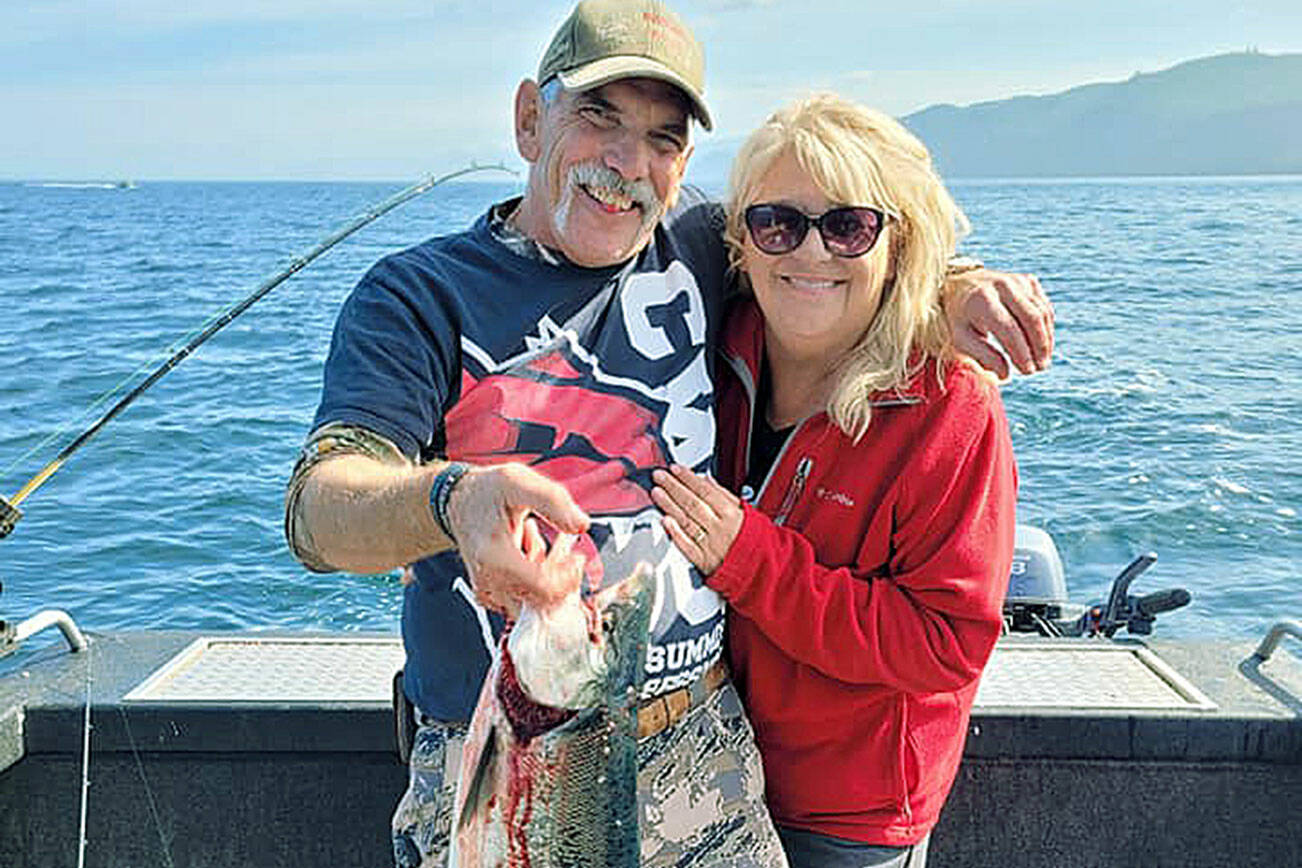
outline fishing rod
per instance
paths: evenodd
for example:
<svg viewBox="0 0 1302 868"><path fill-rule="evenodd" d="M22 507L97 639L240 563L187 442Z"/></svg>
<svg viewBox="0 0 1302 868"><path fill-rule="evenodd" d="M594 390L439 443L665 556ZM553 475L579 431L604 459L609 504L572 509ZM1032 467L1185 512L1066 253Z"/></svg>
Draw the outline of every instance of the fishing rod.
<svg viewBox="0 0 1302 868"><path fill-rule="evenodd" d="M499 163L486 165L477 164L440 176L429 176L378 204L320 242L305 254L293 260L288 266L265 281L252 293L227 311L163 363L61 451L11 498L0 497L0 539L8 537L23 514L18 506L64 465L71 456L149 388L210 338L278 286L347 237L402 204L450 180L473 173L492 170L516 174L514 170Z"/></svg>

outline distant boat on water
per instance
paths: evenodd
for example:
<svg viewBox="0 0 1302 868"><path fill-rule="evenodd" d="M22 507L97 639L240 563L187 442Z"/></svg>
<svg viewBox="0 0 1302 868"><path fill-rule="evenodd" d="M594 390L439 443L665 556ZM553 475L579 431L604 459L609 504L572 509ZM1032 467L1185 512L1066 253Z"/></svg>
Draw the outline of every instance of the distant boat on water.
<svg viewBox="0 0 1302 868"><path fill-rule="evenodd" d="M31 182L25 185L30 187L53 188L82 189L135 189L137 185L134 181L128 180L112 181L74 182Z"/></svg>

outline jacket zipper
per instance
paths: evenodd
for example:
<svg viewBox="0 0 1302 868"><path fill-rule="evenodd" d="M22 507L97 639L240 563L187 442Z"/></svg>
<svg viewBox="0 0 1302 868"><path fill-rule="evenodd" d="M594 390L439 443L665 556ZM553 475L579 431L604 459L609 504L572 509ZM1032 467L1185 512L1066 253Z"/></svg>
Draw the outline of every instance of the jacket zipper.
<svg viewBox="0 0 1302 868"><path fill-rule="evenodd" d="M795 474L784 495L783 499L773 520L774 524L780 526L785 523L802 493L813 467L813 458L806 456L801 458L797 466ZM794 431L792 437L796 436Z"/></svg>
<svg viewBox="0 0 1302 868"><path fill-rule="evenodd" d="M749 468L752 444L753 419L756 408L758 386L749 368L741 359L729 353L723 352L724 360L741 382L747 398L747 414L744 438L745 468ZM801 495L813 467L812 457L804 456L798 463L795 474L785 493L778 511L773 520L776 525L784 524ZM775 458L758 490L753 493L753 503L758 505L773 476L785 457L787 451L801 432L808 420L804 419L797 424Z"/></svg>

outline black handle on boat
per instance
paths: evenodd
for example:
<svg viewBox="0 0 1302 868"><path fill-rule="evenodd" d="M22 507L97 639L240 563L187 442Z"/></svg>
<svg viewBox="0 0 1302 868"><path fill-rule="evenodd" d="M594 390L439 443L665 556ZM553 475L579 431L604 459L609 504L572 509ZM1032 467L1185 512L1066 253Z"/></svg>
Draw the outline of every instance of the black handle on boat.
<svg viewBox="0 0 1302 868"><path fill-rule="evenodd" d="M1124 620L1124 611L1126 607L1129 585L1157 561L1157 553L1149 552L1135 558L1114 580L1101 621L1106 625L1118 624Z"/></svg>
<svg viewBox="0 0 1302 868"><path fill-rule="evenodd" d="M1175 588L1152 593L1140 598L1127 596L1123 613L1124 625L1129 633L1136 635L1150 635L1157 614L1180 607L1188 603L1191 598L1187 589ZM1106 635L1111 636L1115 630L1114 626Z"/></svg>
<svg viewBox="0 0 1302 868"><path fill-rule="evenodd" d="M295 259L285 268L264 282L250 295L229 309L197 336L175 353L112 407L97 421L77 437L31 479L10 499L0 498L0 540L9 535L22 515L18 505L45 482L81 447L144 392L215 334L290 277L350 235L402 204L431 189L455 178L480 171L495 170L516 174L503 164L474 165L440 176L430 176L385 200L320 242L304 255Z"/></svg>
<svg viewBox="0 0 1302 868"><path fill-rule="evenodd" d="M1150 617L1185 606L1191 601L1191 594L1184 588L1173 588L1151 593L1137 599L1135 603L1135 608L1139 614Z"/></svg>

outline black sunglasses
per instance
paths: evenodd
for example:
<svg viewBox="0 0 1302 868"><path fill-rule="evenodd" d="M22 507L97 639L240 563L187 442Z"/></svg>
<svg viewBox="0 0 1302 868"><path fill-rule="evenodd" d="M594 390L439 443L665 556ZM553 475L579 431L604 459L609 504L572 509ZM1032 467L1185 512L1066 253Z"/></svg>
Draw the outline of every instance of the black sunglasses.
<svg viewBox="0 0 1302 868"><path fill-rule="evenodd" d="M817 227L825 247L832 254L841 257L852 258L866 254L876 243L888 218L882 210L866 207L845 207L833 208L815 217L808 216L796 208L776 203L762 203L749 206L744 213L744 220L755 245L761 252L772 255L786 254L798 248L803 242L811 226Z"/></svg>

